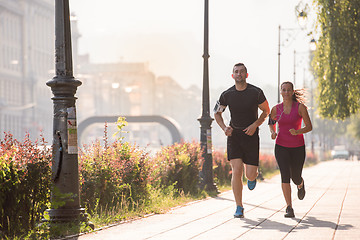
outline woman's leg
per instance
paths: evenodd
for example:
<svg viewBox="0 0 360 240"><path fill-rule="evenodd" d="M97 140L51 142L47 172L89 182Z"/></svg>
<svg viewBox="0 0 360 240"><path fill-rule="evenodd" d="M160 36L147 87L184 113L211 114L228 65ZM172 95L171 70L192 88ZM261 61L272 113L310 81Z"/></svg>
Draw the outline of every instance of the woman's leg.
<svg viewBox="0 0 360 240"><path fill-rule="evenodd" d="M292 178L293 182L297 185L298 193L297 192L298 197L300 200L304 199L305 195L305 190L304 181L302 177L302 173L303 167L305 160L306 154L305 145L301 147L292 149L292 163L291 170Z"/></svg>
<svg viewBox="0 0 360 240"><path fill-rule="evenodd" d="M287 148L277 145L275 147L275 156L280 170L282 185L282 189L283 193L287 206L292 206L291 200L291 196L290 175L290 167L289 162L291 157L289 153Z"/></svg>
<svg viewBox="0 0 360 240"><path fill-rule="evenodd" d="M292 206L291 195L291 187L290 183L282 183L282 189L283 193L287 206Z"/></svg>
<svg viewBox="0 0 360 240"><path fill-rule="evenodd" d="M301 146L303 147L293 148L291 150L291 160L290 164L291 174L292 181L298 186L299 189L303 185L302 172L305 160L306 153L305 146Z"/></svg>

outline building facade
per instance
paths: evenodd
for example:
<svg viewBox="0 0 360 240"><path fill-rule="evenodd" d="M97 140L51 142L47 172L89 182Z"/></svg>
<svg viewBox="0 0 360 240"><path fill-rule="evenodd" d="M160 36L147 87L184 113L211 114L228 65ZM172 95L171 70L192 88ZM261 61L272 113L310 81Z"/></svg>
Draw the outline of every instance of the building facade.
<svg viewBox="0 0 360 240"><path fill-rule="evenodd" d="M52 137L53 104L51 99L52 93L46 82L54 77L55 72L54 49L55 42L54 11L54 0L0 0L0 137L2 138L5 132L13 134L15 138L22 140L28 132L32 140L39 139L41 133L50 145ZM199 124L198 119L201 112L201 90L195 87L185 89L169 76L163 76L157 77L149 68L149 62L90 63L88 55L78 55L78 46L81 35L78 30L76 17L73 13L71 17L73 61L74 76L82 82L76 93L78 99L76 103L78 124L88 117L105 115L110 116L126 116L161 115L172 118L179 124L181 132L186 140L199 138ZM147 124L129 124L127 139L143 146L148 144L163 145L171 144L171 137L166 128L152 123ZM89 139L102 138L104 126L101 126L102 130L95 131Z"/></svg>
<svg viewBox="0 0 360 240"><path fill-rule="evenodd" d="M29 132L31 140L39 138L42 132L47 141L51 141L52 123L52 110L51 93L50 88L46 86L46 81L53 77L54 70L54 1L48 0L18 0L14 1L0 0L0 113L0 122L1 138L5 132L13 134L15 138L21 139Z"/></svg>

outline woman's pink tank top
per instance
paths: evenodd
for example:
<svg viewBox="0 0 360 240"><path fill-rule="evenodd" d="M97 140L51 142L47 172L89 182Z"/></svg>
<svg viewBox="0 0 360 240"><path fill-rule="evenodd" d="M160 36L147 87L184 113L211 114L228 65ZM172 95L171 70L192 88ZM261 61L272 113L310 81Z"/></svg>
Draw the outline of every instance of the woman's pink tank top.
<svg viewBox="0 0 360 240"><path fill-rule="evenodd" d="M303 134L293 135L288 131L293 128L297 130L301 128L302 121L302 117L300 116L298 112L299 106L299 102L294 101L292 105L291 111L290 114L285 114L283 110L283 103L276 105L276 109L277 113L276 115L278 124L279 124L279 131L276 140L276 144L277 144L284 147L299 147L304 145L304 139Z"/></svg>

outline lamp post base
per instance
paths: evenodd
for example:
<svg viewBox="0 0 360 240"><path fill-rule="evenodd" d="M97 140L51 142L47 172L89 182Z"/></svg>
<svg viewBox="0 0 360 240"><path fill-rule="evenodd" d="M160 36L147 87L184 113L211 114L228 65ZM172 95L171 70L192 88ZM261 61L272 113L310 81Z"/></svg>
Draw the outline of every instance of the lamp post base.
<svg viewBox="0 0 360 240"><path fill-rule="evenodd" d="M200 179L199 186L200 189L203 190L210 192L214 192L219 193L219 191L215 183L214 183L212 178L209 179L209 176L212 176L212 171L205 170L203 169L199 174ZM206 171L208 172L203 172Z"/></svg>
<svg viewBox="0 0 360 240"><path fill-rule="evenodd" d="M200 189L202 189L208 192L214 192L219 193L219 191L215 183L206 183L202 182L201 184L200 182Z"/></svg>
<svg viewBox="0 0 360 240"><path fill-rule="evenodd" d="M46 221L53 222L72 222L77 220L81 222L87 222L88 220L87 213L86 213L84 208L74 209L63 209L59 208L61 209L47 209L46 211L48 214L50 218L50 219Z"/></svg>

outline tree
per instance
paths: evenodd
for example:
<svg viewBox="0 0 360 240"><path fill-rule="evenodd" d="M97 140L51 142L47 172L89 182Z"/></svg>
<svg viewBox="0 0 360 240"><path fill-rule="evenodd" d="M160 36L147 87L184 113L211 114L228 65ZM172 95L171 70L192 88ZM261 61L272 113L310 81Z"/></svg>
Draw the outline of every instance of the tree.
<svg viewBox="0 0 360 240"><path fill-rule="evenodd" d="M318 86L318 93L317 91L319 110L321 116L329 119L343 120L355 113L360 109L360 15L360 0L314 0L318 12L317 25L320 35L312 64L315 71L316 79Z"/></svg>
<svg viewBox="0 0 360 240"><path fill-rule="evenodd" d="M360 113L353 115L350 119L350 124L348 126L347 132L348 132L350 136L351 136L359 141L360 141Z"/></svg>

